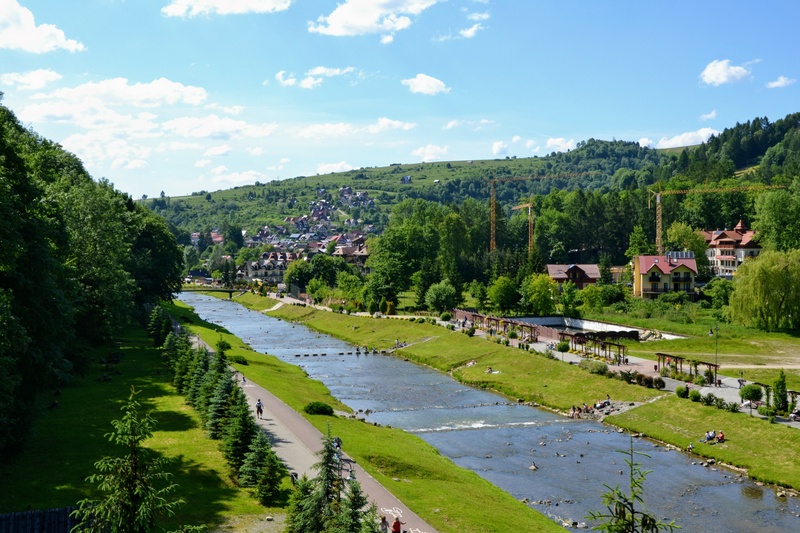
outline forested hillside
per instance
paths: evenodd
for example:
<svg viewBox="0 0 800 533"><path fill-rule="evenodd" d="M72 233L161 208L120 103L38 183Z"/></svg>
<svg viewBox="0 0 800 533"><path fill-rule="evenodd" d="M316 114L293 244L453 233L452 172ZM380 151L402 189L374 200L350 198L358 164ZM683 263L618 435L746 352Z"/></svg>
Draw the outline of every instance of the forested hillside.
<svg viewBox="0 0 800 533"><path fill-rule="evenodd" d="M53 392L86 367L89 348L107 343L126 323L140 316L145 306L169 297L180 285L182 255L164 221L104 181L94 182L75 156L23 127L12 112L0 104L0 290L0 456L23 442L31 417L36 415L38 395L43 391Z"/></svg>

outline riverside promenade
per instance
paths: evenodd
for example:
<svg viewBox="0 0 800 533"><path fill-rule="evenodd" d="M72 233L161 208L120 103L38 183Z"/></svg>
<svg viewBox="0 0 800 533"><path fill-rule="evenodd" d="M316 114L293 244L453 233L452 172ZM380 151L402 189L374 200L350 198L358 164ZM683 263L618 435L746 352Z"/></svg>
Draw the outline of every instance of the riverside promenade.
<svg viewBox="0 0 800 533"><path fill-rule="evenodd" d="M262 386L249 380L241 381L237 372L237 384L246 395L257 425L267 433L276 454L286 466L289 471L300 477L305 475L311 478L316 477L317 471L314 466L319 460L317 454L322 448L322 433L300 414ZM404 523L403 530L409 533L436 533L438 531L412 511L384 486L360 467L346 452L347 442L342 443L343 478L352 477L357 480L369 501L376 505L378 517L385 515L391 524L397 516ZM255 417L256 402L260 399L263 404L262 420ZM204 345L211 353L215 350L197 337L193 337L194 345Z"/></svg>

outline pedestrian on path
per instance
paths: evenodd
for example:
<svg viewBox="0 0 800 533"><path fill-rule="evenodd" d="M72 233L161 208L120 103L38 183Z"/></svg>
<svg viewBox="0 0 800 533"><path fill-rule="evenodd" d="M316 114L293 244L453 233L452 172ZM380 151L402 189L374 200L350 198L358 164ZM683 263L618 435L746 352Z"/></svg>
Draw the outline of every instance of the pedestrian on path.
<svg viewBox="0 0 800 533"><path fill-rule="evenodd" d="M263 405L262 401L258 398L256 405L256 411L257 417L258 419L262 419L263 411Z"/></svg>
<svg viewBox="0 0 800 533"><path fill-rule="evenodd" d="M395 519L392 525L392 533L401 533L401 526L406 524L405 522L401 522L399 517L395 517Z"/></svg>
<svg viewBox="0 0 800 533"><path fill-rule="evenodd" d="M383 515L379 518L381 518L381 523L380 521L379 528L381 533L390 533L390 525L385 515Z"/></svg>

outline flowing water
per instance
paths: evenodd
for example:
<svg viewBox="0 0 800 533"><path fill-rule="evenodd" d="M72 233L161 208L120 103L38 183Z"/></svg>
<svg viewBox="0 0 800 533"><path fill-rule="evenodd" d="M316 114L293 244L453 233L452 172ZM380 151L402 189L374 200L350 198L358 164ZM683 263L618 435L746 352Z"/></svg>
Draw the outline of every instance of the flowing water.
<svg viewBox="0 0 800 533"><path fill-rule="evenodd" d="M474 471L520 500L526 498L534 508L558 520L585 522L588 511L604 509L601 498L606 486L620 486L626 493L628 480L626 456L616 451L630 448L630 438L594 421L573 420L542 410L509 402L504 397L462 385L445 374L388 356L357 353L354 346L296 324L289 323L249 310L233 302L192 294L181 294L180 299L193 306L201 318L220 325L246 342L255 350L303 367L311 378L321 380L338 399L362 414L368 421L398 427L420 436L457 464ZM648 471L644 497L648 509L660 519L673 519L687 532L775 532L800 531L800 503L797 498L779 498L771 488L759 486L727 469L698 466L696 457L660 446L644 439L633 439L634 450L648 455L635 458Z"/></svg>

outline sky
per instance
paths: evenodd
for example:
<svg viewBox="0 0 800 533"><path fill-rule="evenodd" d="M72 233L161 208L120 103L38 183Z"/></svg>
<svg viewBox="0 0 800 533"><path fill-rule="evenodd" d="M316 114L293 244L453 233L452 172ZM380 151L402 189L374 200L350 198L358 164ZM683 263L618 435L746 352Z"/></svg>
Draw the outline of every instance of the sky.
<svg viewBox="0 0 800 533"><path fill-rule="evenodd" d="M800 110L799 2L795 0L615 1L445 0L0 0L0 86L3 102L28 127L78 156L95 179L105 178L132 197L177 196L275 180L391 164L539 156L571 149L583 139L624 140L658 148L696 144L734 124L765 116L773 121Z"/></svg>

